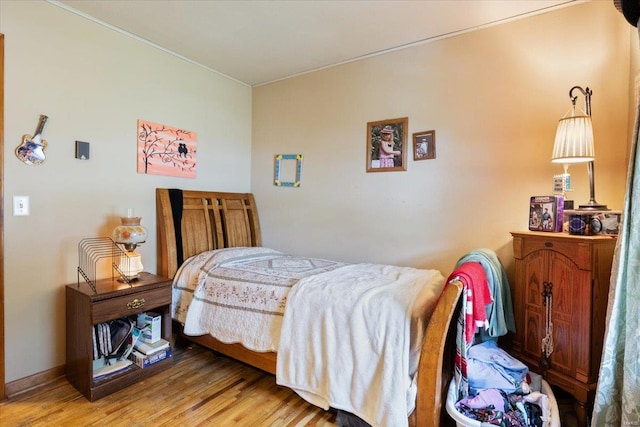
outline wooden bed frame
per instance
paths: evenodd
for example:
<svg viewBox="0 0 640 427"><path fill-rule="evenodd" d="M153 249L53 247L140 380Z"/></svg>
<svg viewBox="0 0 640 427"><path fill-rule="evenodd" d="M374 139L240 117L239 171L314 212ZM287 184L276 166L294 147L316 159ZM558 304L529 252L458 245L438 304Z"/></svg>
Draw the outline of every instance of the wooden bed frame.
<svg viewBox="0 0 640 427"><path fill-rule="evenodd" d="M246 246L261 246L261 236L257 208L252 194L164 189L156 189L158 259L158 274L173 278L183 260L201 252L220 248ZM446 425L449 418L444 413L448 386L453 374L455 351L456 323L457 315L460 306L461 282L454 281L446 285L426 329L418 370L418 391L416 408L409 418L410 426L426 427ZM276 353L260 353L249 350L239 344L225 344L208 335L196 337L182 335L181 327L177 327L176 331L183 338L275 375L276 367Z"/></svg>

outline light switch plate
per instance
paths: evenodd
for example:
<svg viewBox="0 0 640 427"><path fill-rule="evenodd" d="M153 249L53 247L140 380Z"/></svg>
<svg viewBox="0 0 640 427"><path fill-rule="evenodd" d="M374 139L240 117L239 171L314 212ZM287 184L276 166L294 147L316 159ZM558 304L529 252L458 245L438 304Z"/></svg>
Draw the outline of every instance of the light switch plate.
<svg viewBox="0 0 640 427"><path fill-rule="evenodd" d="M13 210L14 216L27 216L30 214L29 209L29 196L13 196Z"/></svg>

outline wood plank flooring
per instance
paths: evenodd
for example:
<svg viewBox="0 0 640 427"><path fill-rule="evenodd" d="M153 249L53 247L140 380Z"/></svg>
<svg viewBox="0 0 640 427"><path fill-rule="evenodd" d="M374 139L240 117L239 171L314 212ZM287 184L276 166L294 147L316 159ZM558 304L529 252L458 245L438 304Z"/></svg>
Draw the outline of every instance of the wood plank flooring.
<svg viewBox="0 0 640 427"><path fill-rule="evenodd" d="M309 404L290 390L276 385L274 376L195 346L184 349L176 349L172 368L141 382L92 403L87 400L62 377L49 384L18 395L0 403L0 426L101 426L118 427L147 426L313 426L335 426L336 414L332 411L325 411Z"/></svg>
<svg viewBox="0 0 640 427"><path fill-rule="evenodd" d="M184 349L177 348L174 352L174 364L171 368L148 379L92 403L87 400L62 377L50 383L0 402L0 426L6 427L23 426L98 426L121 427L156 426L242 426L253 427L308 426L323 427L336 425L336 415L334 411L326 411L309 404L290 390L276 385L274 376L212 352L197 346L191 346ZM575 426L575 415L572 411L572 401L559 400L563 426Z"/></svg>

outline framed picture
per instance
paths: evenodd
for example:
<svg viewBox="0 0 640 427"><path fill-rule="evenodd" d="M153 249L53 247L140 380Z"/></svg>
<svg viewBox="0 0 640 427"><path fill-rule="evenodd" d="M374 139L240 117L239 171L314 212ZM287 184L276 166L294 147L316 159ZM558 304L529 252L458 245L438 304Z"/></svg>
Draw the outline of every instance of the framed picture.
<svg viewBox="0 0 640 427"><path fill-rule="evenodd" d="M150 174L196 179L197 151L197 136L195 132L139 119L137 133L137 172L143 174Z"/></svg>
<svg viewBox="0 0 640 427"><path fill-rule="evenodd" d="M404 118L376 121L367 123L367 158L366 171L371 172L394 171L406 171L406 145L407 136L408 118Z"/></svg>
<svg viewBox="0 0 640 427"><path fill-rule="evenodd" d="M433 159L436 157L435 136L435 130L428 130L430 131L419 132L413 134L413 157L414 161L420 160Z"/></svg>
<svg viewBox="0 0 640 427"><path fill-rule="evenodd" d="M274 179L274 185L281 187L299 187L301 182L301 177L303 154L279 154L275 156Z"/></svg>

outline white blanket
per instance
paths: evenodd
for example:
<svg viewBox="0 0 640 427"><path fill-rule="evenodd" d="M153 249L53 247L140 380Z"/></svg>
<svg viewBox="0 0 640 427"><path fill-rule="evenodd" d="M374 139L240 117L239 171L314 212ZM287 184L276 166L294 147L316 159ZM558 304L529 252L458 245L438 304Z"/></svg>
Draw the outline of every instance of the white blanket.
<svg viewBox="0 0 640 427"><path fill-rule="evenodd" d="M303 398L313 404L327 409L331 407L353 413L373 426L401 427L408 425L407 416L414 410L416 393L415 373L425 325L420 320L427 312L429 317L444 286L444 277L437 271L369 264L355 264L302 279L290 291L284 315L277 360L277 383L293 389Z"/></svg>

